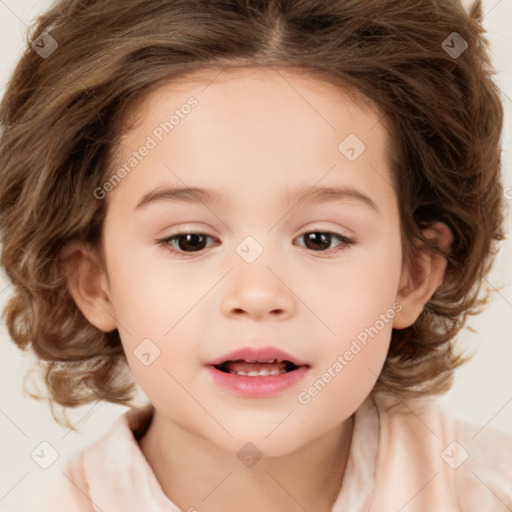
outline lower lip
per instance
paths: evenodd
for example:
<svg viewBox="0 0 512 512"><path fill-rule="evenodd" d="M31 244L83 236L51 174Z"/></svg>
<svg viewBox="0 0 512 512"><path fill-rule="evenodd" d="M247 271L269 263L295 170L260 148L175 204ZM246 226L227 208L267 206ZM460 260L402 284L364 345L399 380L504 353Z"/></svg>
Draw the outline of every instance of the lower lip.
<svg viewBox="0 0 512 512"><path fill-rule="evenodd" d="M215 368L214 366L206 366L209 372L215 382L226 389L236 394L243 396L260 398L273 396L291 387L303 378L307 372L309 368L308 366L301 366L294 370L277 375L257 376L245 376L224 372Z"/></svg>

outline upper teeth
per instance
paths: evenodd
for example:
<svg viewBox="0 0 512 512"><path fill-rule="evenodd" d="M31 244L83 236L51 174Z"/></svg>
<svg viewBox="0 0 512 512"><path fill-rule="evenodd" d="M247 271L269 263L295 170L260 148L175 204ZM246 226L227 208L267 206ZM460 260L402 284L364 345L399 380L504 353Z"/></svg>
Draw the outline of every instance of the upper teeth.
<svg viewBox="0 0 512 512"><path fill-rule="evenodd" d="M276 369L269 371L270 370L266 370L254 371L246 372L242 370L238 371L230 371L229 373L245 376L257 376L278 375L284 373L286 373L286 370L281 370Z"/></svg>

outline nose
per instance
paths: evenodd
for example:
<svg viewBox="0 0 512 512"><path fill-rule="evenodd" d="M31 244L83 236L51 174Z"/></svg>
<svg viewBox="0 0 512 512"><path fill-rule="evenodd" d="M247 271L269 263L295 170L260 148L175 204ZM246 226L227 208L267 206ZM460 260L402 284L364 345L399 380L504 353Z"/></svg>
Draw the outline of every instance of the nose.
<svg viewBox="0 0 512 512"><path fill-rule="evenodd" d="M230 282L222 300L221 308L224 315L232 317L248 316L258 321L267 317L283 320L294 315L297 307L296 298L289 285L287 278L263 261L258 261L251 264L243 262L238 264L229 275Z"/></svg>

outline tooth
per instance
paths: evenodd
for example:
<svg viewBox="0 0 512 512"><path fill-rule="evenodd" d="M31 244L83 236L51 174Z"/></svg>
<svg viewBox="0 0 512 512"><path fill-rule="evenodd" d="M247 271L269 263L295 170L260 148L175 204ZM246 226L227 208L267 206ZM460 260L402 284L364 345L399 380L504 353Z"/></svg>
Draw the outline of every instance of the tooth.
<svg viewBox="0 0 512 512"><path fill-rule="evenodd" d="M275 369L273 370L268 370L252 371L248 372L241 370L234 372L236 371L229 371L229 373L241 376L248 376L252 377L259 376L278 375L283 374L288 372L284 369L280 370L279 369Z"/></svg>
<svg viewBox="0 0 512 512"><path fill-rule="evenodd" d="M270 359L272 360L264 361L266 363L273 363L277 360L273 359Z"/></svg>

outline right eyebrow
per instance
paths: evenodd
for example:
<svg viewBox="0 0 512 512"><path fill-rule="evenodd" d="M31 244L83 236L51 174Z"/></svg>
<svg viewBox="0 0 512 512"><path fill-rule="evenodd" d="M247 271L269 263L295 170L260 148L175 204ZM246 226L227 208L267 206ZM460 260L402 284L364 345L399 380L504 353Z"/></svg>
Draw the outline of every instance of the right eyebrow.
<svg viewBox="0 0 512 512"><path fill-rule="evenodd" d="M215 203L226 202L226 198L219 191L212 189L180 187L160 187L150 191L145 194L138 203L135 209L141 208L151 204L165 202L183 202L195 204L200 203L210 204Z"/></svg>

